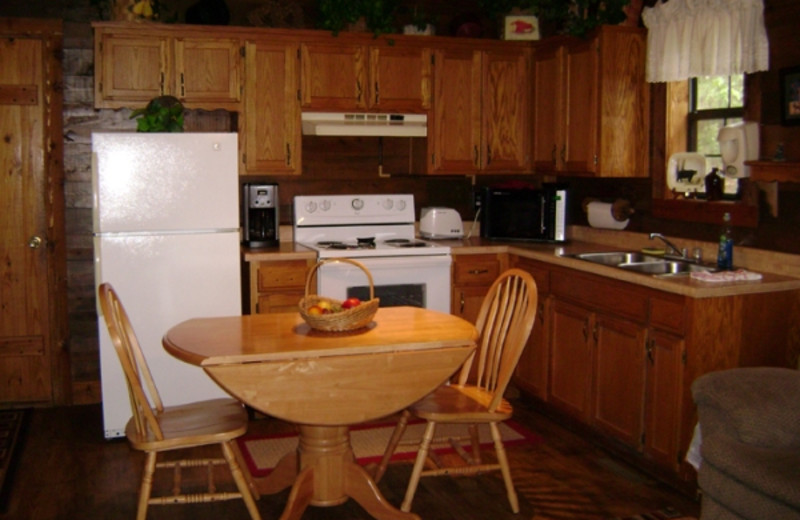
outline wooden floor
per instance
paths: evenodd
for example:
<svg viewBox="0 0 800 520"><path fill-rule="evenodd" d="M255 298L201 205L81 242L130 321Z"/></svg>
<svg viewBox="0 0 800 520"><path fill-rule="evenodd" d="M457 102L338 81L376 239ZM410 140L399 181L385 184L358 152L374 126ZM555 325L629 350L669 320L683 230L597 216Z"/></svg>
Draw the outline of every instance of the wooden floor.
<svg viewBox="0 0 800 520"><path fill-rule="evenodd" d="M510 512L500 476L484 475L477 478L449 478L423 479L411 509L426 520L551 519L604 519L629 516L671 507L687 515L698 516L699 505L692 499L638 472L520 402L515 402L515 419L544 438L544 442L531 446L513 446L508 449L514 478L520 497L521 512L517 516ZM53 408L33 411L7 511L0 519L40 520L61 519L134 519L143 454L131 450L124 439L103 440L100 405ZM233 520L249 518L243 503L237 500L223 503L180 506L151 506L148 519L192 520L219 519ZM410 473L409 463L392 464L379 487L392 504L399 505ZM368 515L352 500L342 505L329 508L309 507L302 520L340 519L345 520L368 519ZM264 520L279 518L289 492L261 497L259 507ZM285 430L287 425L275 420L261 418L251 422L251 431ZM221 471L219 487L228 488L231 479ZM155 489L169 490L168 480L156 480Z"/></svg>

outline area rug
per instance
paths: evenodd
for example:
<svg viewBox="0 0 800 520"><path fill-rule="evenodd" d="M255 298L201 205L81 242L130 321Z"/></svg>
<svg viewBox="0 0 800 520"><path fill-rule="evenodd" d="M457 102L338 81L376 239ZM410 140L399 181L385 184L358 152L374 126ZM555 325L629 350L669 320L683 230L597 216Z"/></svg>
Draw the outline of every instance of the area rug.
<svg viewBox="0 0 800 520"><path fill-rule="evenodd" d="M253 476L259 477L268 475L283 455L297 449L297 434L291 434L268 436L245 436L238 439L239 446ZM396 423L376 423L353 427L350 431L351 442L355 456L360 464L379 463ZM410 423L391 461L414 459L416 453L416 448L425 428L425 421L416 421ZM512 420L500 424L500 430L506 447L524 443L538 443L543 439ZM437 426L436 436L456 437L465 435L464 425L454 425L442 424ZM488 425L479 425L479 434L482 448L492 444ZM436 448L437 453L452 452L453 448ZM469 443L465 441L464 445L468 449ZM413 445L404 443L415 441Z"/></svg>
<svg viewBox="0 0 800 520"><path fill-rule="evenodd" d="M696 517L686 516L675 509L670 507L651 512L627 517L618 517L611 520L696 520Z"/></svg>
<svg viewBox="0 0 800 520"><path fill-rule="evenodd" d="M17 465L23 442L24 431L29 410L0 410L0 512L6 512L13 479L13 475Z"/></svg>

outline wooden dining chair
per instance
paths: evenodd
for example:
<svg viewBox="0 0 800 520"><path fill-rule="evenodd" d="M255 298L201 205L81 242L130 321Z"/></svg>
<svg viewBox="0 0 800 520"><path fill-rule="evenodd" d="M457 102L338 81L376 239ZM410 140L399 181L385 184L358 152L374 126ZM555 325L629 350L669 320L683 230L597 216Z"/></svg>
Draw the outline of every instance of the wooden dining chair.
<svg viewBox="0 0 800 520"><path fill-rule="evenodd" d="M502 474L511 508L514 513L519 513L518 501L498 424L512 417L513 408L503 397L531 331L535 319L538 297L537 287L531 275L519 269L510 269L503 273L492 285L482 303L476 323L480 336L478 347L461 367L457 384L444 385L403 411L375 474L375 482L380 480L412 417L427 421L401 510L408 513L420 479L424 476L467 475L499 470ZM485 463L481 460L478 424L488 423L496 454L497 463ZM448 443L468 464L446 467L430 447ZM458 438L436 438L436 426L441 423L460 423L466 426L466 436ZM472 453L467 452L460 443L469 439ZM472 366L477 362L476 371Z"/></svg>
<svg viewBox="0 0 800 520"><path fill-rule="evenodd" d="M241 471L240 462L242 458L235 440L246 432L249 418L243 406L236 400L224 398L166 407L163 404L127 314L111 284L103 283L99 288L99 301L104 320L125 374L133 414L126 426L126 436L133 448L145 452L146 456L139 496L137 520L146 520L148 505L185 504L242 498L252 519L261 520L255 501L258 495L249 473ZM191 448L219 443L224 458L183 459L157 462L157 455L162 452ZM204 468L207 474L207 492L183 494L181 488L181 472L183 468ZM151 497L155 469L170 469L173 473L173 494ZM217 490L214 480L214 466L227 463L239 492L226 492Z"/></svg>

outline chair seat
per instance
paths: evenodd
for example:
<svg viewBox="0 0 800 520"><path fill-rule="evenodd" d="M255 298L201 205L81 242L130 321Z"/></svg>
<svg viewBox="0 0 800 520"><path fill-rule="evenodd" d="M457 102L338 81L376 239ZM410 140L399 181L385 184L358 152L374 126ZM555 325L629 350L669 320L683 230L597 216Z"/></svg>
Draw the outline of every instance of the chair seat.
<svg viewBox="0 0 800 520"><path fill-rule="evenodd" d="M503 399L495 412L490 412L487 407L493 397L491 393L472 385L448 385L440 387L413 405L409 409L412 414L423 419L436 422L461 423L486 422L497 422L507 420L513 416L513 408L507 400Z"/></svg>
<svg viewBox="0 0 800 520"><path fill-rule="evenodd" d="M163 412L156 416L165 438L159 440L151 433L144 437L137 432L135 420L131 418L126 427L126 435L134 448L145 451L158 451L204 445L232 440L246 433L248 422L247 412L238 401L226 398L210 400L169 407L165 407Z"/></svg>

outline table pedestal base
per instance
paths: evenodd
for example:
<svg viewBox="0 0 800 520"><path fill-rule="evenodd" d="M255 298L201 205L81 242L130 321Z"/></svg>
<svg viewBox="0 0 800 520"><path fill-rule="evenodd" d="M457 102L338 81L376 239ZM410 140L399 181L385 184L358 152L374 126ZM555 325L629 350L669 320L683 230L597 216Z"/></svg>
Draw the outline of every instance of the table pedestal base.
<svg viewBox="0 0 800 520"><path fill-rule="evenodd" d="M351 497L374 518L381 520L420 520L419 516L398 510L386 501L369 474L355 461L350 442L348 426L314 426L300 425L299 430L299 443L297 452L288 454L281 459L269 476L261 479L255 479L258 490L261 494L273 494L292 486L288 501L280 520L299 520L307 506L332 506L341 504Z"/></svg>

